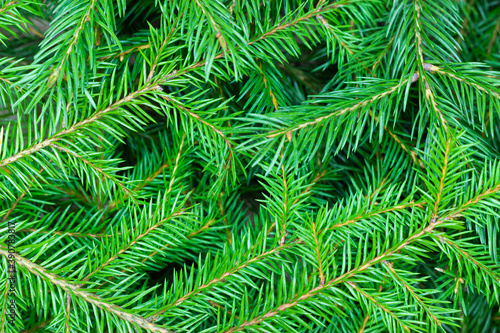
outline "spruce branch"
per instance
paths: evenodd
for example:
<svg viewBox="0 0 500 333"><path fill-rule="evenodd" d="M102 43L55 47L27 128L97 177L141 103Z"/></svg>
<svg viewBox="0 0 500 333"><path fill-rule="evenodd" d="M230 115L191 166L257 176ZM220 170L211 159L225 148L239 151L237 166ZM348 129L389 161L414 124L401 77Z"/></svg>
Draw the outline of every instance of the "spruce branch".
<svg viewBox="0 0 500 333"><path fill-rule="evenodd" d="M25 229L21 229L20 232L30 233L34 233L51 234L64 236L68 237L83 238L106 238L113 237L113 235L106 234L102 234L80 233L74 232L54 231L50 231L31 228L27 228Z"/></svg>
<svg viewBox="0 0 500 333"><path fill-rule="evenodd" d="M74 30L74 33L70 40L62 59L57 67L55 67L52 73L49 77L47 84L50 86L54 85L58 78L62 69L65 65L69 58L77 42L80 37L82 31L87 22L91 21L90 15L94 10L97 0L91 0L84 11L84 12Z"/></svg>
<svg viewBox="0 0 500 333"><path fill-rule="evenodd" d="M437 318L430 306L424 302L414 289L414 288L407 283L404 278L400 276L400 275L393 266L393 263L385 261L383 263L394 277L411 295L420 306L427 314L431 319L434 325L438 326L442 325L441 321Z"/></svg>
<svg viewBox="0 0 500 333"><path fill-rule="evenodd" d="M466 84L473 87L478 90L482 91L493 96L498 99L500 99L500 94L497 89L479 84L472 80L475 78L456 74L461 74L459 73L453 73L455 72L448 69L433 65L428 65L430 73L437 73L444 76L447 76L453 79Z"/></svg>
<svg viewBox="0 0 500 333"><path fill-rule="evenodd" d="M131 197L133 201L137 203L135 197L135 192L131 191L115 177L109 174L104 170L93 163L87 159L76 153L70 150L58 145L55 143L51 143L50 146L51 147L67 154L87 165L102 177L107 179L118 186L125 194L127 197Z"/></svg>
<svg viewBox="0 0 500 333"><path fill-rule="evenodd" d="M178 216L180 216L185 212L181 209L173 212L165 218L160 220L156 223L148 228L142 233L139 234L128 243L124 244L119 251L115 254L108 257L105 262L102 263L92 271L83 278L82 281L89 281L92 276L93 276L102 270L107 266L108 266L121 255L131 248L143 238L145 237L154 230L158 228L166 222Z"/></svg>
<svg viewBox="0 0 500 333"><path fill-rule="evenodd" d="M408 78L402 80L397 84L391 87L385 91L381 93L375 95L370 98L360 102L356 103L350 107L338 110L321 117L316 118L312 121L307 122L298 124L284 130L278 130L272 132L265 137L269 138L274 138L282 135L288 133L292 133L301 129L306 128L310 126L314 126L324 121L328 121L330 118L342 116L342 115L356 111L385 97L389 96L399 89L403 87L409 80Z"/></svg>
<svg viewBox="0 0 500 333"><path fill-rule="evenodd" d="M67 128L61 130L50 137L19 152L0 161L0 167L6 166L17 161L22 158L34 154L60 140L65 136L81 130L90 125L91 125L107 114L118 109L123 104L148 92L153 91L157 87L150 84L139 90L130 94L106 108L97 112L91 117L78 122Z"/></svg>
<svg viewBox="0 0 500 333"><path fill-rule="evenodd" d="M286 30L312 18L313 18L317 15L334 10L341 7L349 4L349 1L345 1L343 2L339 2L325 6L323 3L319 3L316 9L310 11L301 16L289 21L275 27L271 30L259 36L252 39L247 45L251 45L255 43L263 40L281 31Z"/></svg>
<svg viewBox="0 0 500 333"><path fill-rule="evenodd" d="M71 294L84 300L90 304L123 320L129 323L140 327L149 331L155 332L170 333L172 331L149 322L141 317L130 313L116 305L106 302L96 295L85 291L80 290L79 286L56 275L48 271L42 267L17 254L13 254L16 259L16 264L24 268L34 275L49 282L53 285ZM7 258L9 254L5 249L0 249L0 254Z"/></svg>
<svg viewBox="0 0 500 333"><path fill-rule="evenodd" d="M206 224L202 225L199 229L193 231L189 234L186 237L186 241L190 240L204 231L208 229L214 224L217 222L215 219L209 219ZM156 255L167 249L170 246L166 243L163 247L148 254L145 258L141 260L141 263L144 263L152 258Z"/></svg>
<svg viewBox="0 0 500 333"><path fill-rule="evenodd" d="M5 11L7 11L11 8L9 7L13 7L20 1L16 0L12 0L14 1L11 1L2 6L2 8L0 8L0 14Z"/></svg>
<svg viewBox="0 0 500 333"><path fill-rule="evenodd" d="M394 206L381 209L366 213L362 212L361 213L351 217L347 220L342 222L343 223L336 224L329 228L330 230L343 227L349 225L353 224L362 220L376 217L384 214L389 213L406 210L408 208L417 207L423 204L422 202L415 203L414 201L409 201L411 202L400 204Z"/></svg>
<svg viewBox="0 0 500 333"><path fill-rule="evenodd" d="M500 286L500 276L494 273L492 269L488 267L466 250L462 248L455 242L444 236L438 234L436 236L441 242L446 244L455 251L462 257L466 260L471 262L475 266L485 273Z"/></svg>
<svg viewBox="0 0 500 333"><path fill-rule="evenodd" d="M499 192L500 192L500 182L499 184L491 188L486 189L485 191L472 198L447 215L447 217L455 219L460 217L463 213L475 205L488 198L489 198Z"/></svg>
<svg viewBox="0 0 500 333"><path fill-rule="evenodd" d="M389 260L391 256L400 251L412 243L417 241L431 233L436 227L446 222L447 219L440 218L440 219L417 232L413 234L404 241L361 265L323 284L311 289L302 295L294 298L291 302L283 304L272 310L260 315L252 320L243 322L237 326L224 331L224 333L230 333L242 331L248 327L252 327L264 321L269 319L290 308L294 307L310 298L315 296L327 289L341 283L348 283L350 278L385 260Z"/></svg>
<svg viewBox="0 0 500 333"><path fill-rule="evenodd" d="M199 293L211 289L213 285L222 282L230 276L249 266L250 265L263 260L276 254L283 250L302 243L298 240L294 240L283 244L279 244L272 249L255 256L224 273L206 283L202 285L197 287L191 291L182 296L171 303L166 305L157 311L146 316L146 318L153 317L158 317L169 310L180 305L182 303L193 297Z"/></svg>
<svg viewBox="0 0 500 333"><path fill-rule="evenodd" d="M431 105L434 111L438 117L440 121L443 128L447 129L447 122L444 117L441 111L438 107L434 93L425 73L422 69L427 70L428 65L424 63L423 47L422 28L420 20L421 18L421 9L420 0L415 0L415 32L417 49L417 60L419 64L420 69L423 73L422 77L422 83L424 87L424 95L426 99Z"/></svg>
<svg viewBox="0 0 500 333"><path fill-rule="evenodd" d="M352 288L358 292L363 298L369 301L379 308L385 313L387 313L391 318L392 316L393 320L397 322L405 332L410 332L410 328L403 323L400 319L399 316L387 308L373 297L373 296L369 294L360 288L359 287L355 282L349 281L346 283Z"/></svg>
<svg viewBox="0 0 500 333"><path fill-rule="evenodd" d="M313 0L241 1L174 0L154 3L67 0L43 5L37 0L4 0L0 6L0 40L6 47L0 51L0 188L0 241L10 246L0 247L4 268L16 261L16 274L3 269L0 275L0 303L16 302L16 309L0 308L1 330L107 331L204 332L224 333L244 331L302 332L345 331L352 332L458 331L478 326L487 331L498 330L500 322L491 319L499 300L498 232L500 187L500 130L496 121L500 114L499 63L495 53L499 9L489 2L397 0L389 6L376 1Z"/></svg>

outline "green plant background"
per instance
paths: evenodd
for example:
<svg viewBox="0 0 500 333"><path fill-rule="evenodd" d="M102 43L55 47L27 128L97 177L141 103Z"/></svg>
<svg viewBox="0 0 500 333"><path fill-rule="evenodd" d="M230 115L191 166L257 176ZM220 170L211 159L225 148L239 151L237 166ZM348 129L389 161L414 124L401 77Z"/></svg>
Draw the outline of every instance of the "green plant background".
<svg viewBox="0 0 500 333"><path fill-rule="evenodd" d="M183 0L161 1L139 0L0 0L0 332L495 332L499 324L500 269L498 263L500 188L500 71L500 2L491 0L368 0ZM8 226L15 225L15 279L9 279L7 238ZM8 321L7 305L14 299L16 306L16 321ZM9 294L13 282L16 296Z"/></svg>

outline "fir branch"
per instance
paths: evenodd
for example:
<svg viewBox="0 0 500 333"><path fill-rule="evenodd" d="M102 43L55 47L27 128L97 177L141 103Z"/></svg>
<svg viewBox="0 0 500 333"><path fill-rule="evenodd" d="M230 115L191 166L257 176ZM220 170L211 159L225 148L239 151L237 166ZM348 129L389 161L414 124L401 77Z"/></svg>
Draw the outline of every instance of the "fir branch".
<svg viewBox="0 0 500 333"><path fill-rule="evenodd" d="M223 281L228 277L233 275L252 264L265 259L273 255L278 253L283 250L291 247L300 244L300 240L295 240L284 244L280 244L274 248L252 258L225 272L218 277L212 280L207 283L195 288L190 292L184 295L179 298L174 302L166 305L162 307L157 311L148 315L146 318L150 318L151 317L155 318L161 315L171 309L178 306L196 295L201 292L206 291L212 288L212 286Z"/></svg>
<svg viewBox="0 0 500 333"><path fill-rule="evenodd" d="M395 278L412 296L415 300L428 315L431 318L435 325L439 326L443 323L440 321L429 307L417 294L414 290L396 271L393 266L393 263L386 261L382 262L388 269Z"/></svg>
<svg viewBox="0 0 500 333"><path fill-rule="evenodd" d="M26 269L39 278L49 281L53 285L84 300L90 304L106 312L110 313L123 320L147 330L154 332L171 333L171 331L165 328L161 327L149 322L143 318L130 313L118 306L104 301L97 295L84 291L80 290L79 286L59 276L48 271L44 268L17 254L13 254L16 259L16 264ZM7 258L9 254L5 249L0 249L0 254Z"/></svg>
<svg viewBox="0 0 500 333"><path fill-rule="evenodd" d="M366 262L362 265L355 268L323 284L311 289L302 295L294 298L294 300L279 306L249 321L245 321L237 326L223 332L226 333L231 333L241 331L249 327L251 327L271 318L288 309L296 306L306 300L319 294L323 291L336 285L342 283L347 283L352 277L385 260L388 260L391 256L400 251L409 245L432 232L436 227L444 223L447 219L440 218L440 219L408 237L405 241L389 249L383 253Z"/></svg>
<svg viewBox="0 0 500 333"><path fill-rule="evenodd" d="M49 328L55 331L154 331L158 332L323 331L383 332L441 330L455 331L478 324L486 330L498 329L498 322L489 320L499 298L500 274L498 264L498 199L500 195L499 128L494 120L500 115L499 64L493 55L498 27L498 9L488 2L474 2L403 0L387 6L371 1L328 0L218 2L173 0L145 6L142 0L136 3L68 0L42 7L38 0L5 0L0 9L0 40L6 44L0 64L0 194L0 222L4 223L3 243L16 241L17 279L15 322L8 324L9 310L0 310L1 330ZM29 31L40 24L50 26L43 37ZM10 285L1 281L0 298L5 303Z"/></svg>
<svg viewBox="0 0 500 333"><path fill-rule="evenodd" d="M115 184L125 193L127 197L131 197L134 202L138 203L135 197L135 193L127 188L118 180L113 176L109 174L103 170L87 159L77 154L76 153L54 143L51 143L50 146L51 147L67 154L79 160L90 167L90 168L94 170L103 177L110 180L111 182Z"/></svg>
<svg viewBox="0 0 500 333"><path fill-rule="evenodd" d="M336 32L335 32L333 28L331 28L327 20L321 15L316 15L317 18L333 36L339 43L342 47L343 47L352 55L354 55L355 54L344 41L340 39Z"/></svg>
<svg viewBox="0 0 500 333"><path fill-rule="evenodd" d="M472 198L462 205L448 214L447 215L448 218L455 219L461 216L463 212L469 209L483 200L499 192L500 192L500 182L499 184L491 188L489 188L485 191Z"/></svg>
<svg viewBox="0 0 500 333"><path fill-rule="evenodd" d="M272 132L265 137L269 138L273 138L288 133L292 133L299 130L310 126L314 126L323 121L325 121L333 117L337 117L342 115L348 113L355 111L363 107L392 94L397 90L404 86L408 82L408 78L402 80L397 84L383 92L375 95L370 99L354 104L353 106L335 111L327 115L317 118L312 121L307 122L296 125L293 126L284 130L279 130Z"/></svg>
<svg viewBox="0 0 500 333"><path fill-rule="evenodd" d="M347 284L357 291L360 294L366 299L368 300L383 311L391 316L395 321L399 323L405 332L410 332L410 329L404 324L403 323L397 315L388 309L382 304L379 302L372 296L360 288L359 288L355 282L349 281L348 280Z"/></svg>
<svg viewBox="0 0 500 333"><path fill-rule="evenodd" d="M249 41L248 45L251 45L255 43L263 40L277 33L278 32L286 30L291 27L315 17L317 15L328 12L341 7L349 4L349 0L344 2L339 2L325 6L323 8L323 4L319 4L318 8L314 9L303 16L296 18L294 20L287 22L275 27L271 30Z"/></svg>
<svg viewBox="0 0 500 333"><path fill-rule="evenodd" d="M217 221L214 219L210 219L206 224L199 228L199 229L192 232L186 236L186 240L190 240L199 234L208 229ZM168 248L168 243L161 248L150 253L145 258L141 260L141 263L145 263L146 261L152 259L156 254L160 253Z"/></svg>
<svg viewBox="0 0 500 333"><path fill-rule="evenodd" d="M175 212L173 212L165 218L160 220L156 223L150 227L144 232L138 235L132 240L128 243L124 244L121 248L116 254L109 257L106 261L102 263L96 268L91 272L84 277L81 281L89 281L91 277L101 271L107 266L108 266L121 255L127 251L138 242L143 238L147 236L149 233L163 225L166 222L178 216L181 216L184 212L183 208L179 210Z"/></svg>
<svg viewBox="0 0 500 333"><path fill-rule="evenodd" d="M162 94L162 98L173 104L176 107L182 110L192 118L196 121L208 127L224 140L224 141L230 150L230 152L232 147L231 143L224 133L218 128L215 126L211 124L202 118L197 114L191 111L191 110L184 106L179 103L172 98L168 96Z"/></svg>
<svg viewBox="0 0 500 333"><path fill-rule="evenodd" d="M476 89L484 92L493 96L498 99L500 99L500 93L497 91L491 90L486 88L475 82L470 78L462 76L459 76L452 72L444 68L434 65L429 65L431 64L427 65L429 69L429 72L433 73L437 73L444 76L447 76L455 80L466 84Z"/></svg>
<svg viewBox="0 0 500 333"><path fill-rule="evenodd" d="M313 18L318 14L329 12L338 8L340 8L349 4L349 1L344 1L346 2L332 4L324 7L318 8L306 14L291 21L278 26L255 37L246 43L246 46L250 46L258 42L265 40L279 32L286 31L290 28L294 28L298 24L307 21L312 18ZM187 74L207 64L207 60L201 60L193 64L185 67L184 68L174 72L164 82L174 79ZM214 56L212 61L218 60L223 58L231 54L228 49L228 51L223 51L219 53ZM237 50L240 48L236 45L235 49Z"/></svg>
<svg viewBox="0 0 500 333"><path fill-rule="evenodd" d="M206 224L199 228L200 229L195 230L188 235L186 237L186 242L190 240L204 231L208 229L216 222L218 222L214 219L210 219ZM163 253L166 249L170 247L169 244L165 244L161 249L155 250L151 252L141 260L141 264L143 264L147 261L153 259L158 254L159 254ZM128 267L121 270L122 274L126 272L133 267ZM115 277L111 277L110 279L104 282L100 285L102 287L107 283L113 279Z"/></svg>
<svg viewBox="0 0 500 333"><path fill-rule="evenodd" d="M320 249L320 245L318 241L318 233L317 228L315 223L313 221L312 225L312 229L313 237L315 245L316 259L318 263L318 269L320 280L320 285L324 285L325 281L325 278L323 270L323 266L321 258Z"/></svg>
<svg viewBox="0 0 500 333"><path fill-rule="evenodd" d="M20 0L14 0L10 1L11 2L5 4L1 9L0 7L0 14L2 14L2 12L10 10L9 9L9 7L12 7L16 5L19 1Z"/></svg>
<svg viewBox="0 0 500 333"><path fill-rule="evenodd" d="M52 230L50 231L31 228L25 228L27 229L22 229L18 231L21 232L30 233L51 234L58 235L67 237L82 238L108 238L113 237L113 235L105 234L80 233L76 232L71 232Z"/></svg>
<svg viewBox="0 0 500 333"><path fill-rule="evenodd" d="M467 251L459 246L458 247L457 243L452 241L446 237L441 235L437 235L437 237L441 242L445 243L451 247L458 252L462 256L473 263L475 266L479 268L488 275L495 281L500 284L500 276L494 273L492 270L482 263Z"/></svg>
<svg viewBox="0 0 500 333"><path fill-rule="evenodd" d="M104 109L97 112L91 117L78 122L67 128L63 129L44 140L11 156L0 161L0 168L15 162L20 159L38 152L43 149L55 143L60 140L65 136L78 131L94 123L108 113L116 110L124 104L149 92L157 90L157 84L156 83L151 83L140 89L128 95Z"/></svg>
<svg viewBox="0 0 500 333"><path fill-rule="evenodd" d="M417 60L421 67L421 69L427 70L426 65L424 61L423 50L423 43L421 21L420 23L421 15L421 5L419 4L420 0L414 0L415 12L415 31L417 50ZM444 117L436 102L434 94L430 85L424 73L422 76L422 83L425 87L424 93L425 97L429 102L432 106L433 109L439 118L442 126L446 129L447 127L447 122Z"/></svg>
<svg viewBox="0 0 500 333"><path fill-rule="evenodd" d="M75 28L74 33L72 37L69 42L69 44L59 64L53 71L51 75L49 76L47 84L51 87L56 82L59 76L61 70L65 64L68 60L74 47L77 43L81 33L87 23L87 22L91 21L90 16L91 12L93 11L96 4L98 0L91 0L87 7L79 22Z"/></svg>
<svg viewBox="0 0 500 333"><path fill-rule="evenodd" d="M371 212L363 213L357 215L347 220L342 222L343 223L336 224L328 229L331 230L339 228L356 223L364 219L372 218L383 214L388 213L400 211L423 204L423 202L414 203L416 202L412 201L404 204L399 204L391 207L385 208Z"/></svg>

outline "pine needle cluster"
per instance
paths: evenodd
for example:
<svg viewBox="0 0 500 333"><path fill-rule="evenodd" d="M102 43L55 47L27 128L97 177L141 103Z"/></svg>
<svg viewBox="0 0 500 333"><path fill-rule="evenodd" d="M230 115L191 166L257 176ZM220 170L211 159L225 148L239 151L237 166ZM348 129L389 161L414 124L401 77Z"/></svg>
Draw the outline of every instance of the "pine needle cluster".
<svg viewBox="0 0 500 333"><path fill-rule="evenodd" d="M0 332L219 332L494 332L500 328L500 268L499 264L500 200L500 2L492 0L167 0L0 0Z"/></svg>

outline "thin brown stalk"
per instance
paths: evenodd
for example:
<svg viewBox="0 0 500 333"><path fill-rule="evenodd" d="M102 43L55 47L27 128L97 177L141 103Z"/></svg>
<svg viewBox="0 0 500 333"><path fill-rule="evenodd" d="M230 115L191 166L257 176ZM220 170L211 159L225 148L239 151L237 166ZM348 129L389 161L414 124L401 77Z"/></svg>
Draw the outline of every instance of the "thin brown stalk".
<svg viewBox="0 0 500 333"><path fill-rule="evenodd" d="M259 67L261 70L261 74L265 88L268 89L269 94L272 100L272 103L276 111L279 108L277 100L274 93L273 92L270 85L269 86L267 78L263 69L261 60L259 60Z"/></svg>
<svg viewBox="0 0 500 333"><path fill-rule="evenodd" d="M318 231L314 222L312 225L312 233L315 245L315 249L316 259L318 263L318 269L320 280L320 285L324 285L325 281L325 276L323 270L323 264L321 258L320 251L320 247L318 239Z"/></svg>
<svg viewBox="0 0 500 333"><path fill-rule="evenodd" d="M498 33L500 30L500 19L498 19L497 23L493 31L492 36L488 44L487 50L487 54L490 55L491 55L493 46L496 41L497 41Z"/></svg>
<svg viewBox="0 0 500 333"><path fill-rule="evenodd" d="M47 234L51 234L64 236L78 238L106 238L113 237L113 235L105 234L94 234L88 233L68 232L51 230L51 231L37 229L31 228L27 228L25 229L19 230L19 232L36 233Z"/></svg>
<svg viewBox="0 0 500 333"><path fill-rule="evenodd" d="M442 171L442 175L441 175L439 188L436 199L434 207L434 218L438 216L438 209L444 187L444 183L447 171L449 155L451 147L451 137L449 136L447 141L446 143L446 147L444 157L444 163Z"/></svg>
<svg viewBox="0 0 500 333"><path fill-rule="evenodd" d="M365 317L359 330L358 329L358 333L363 333L365 329L370 316L369 317L369 313L367 313Z"/></svg>

